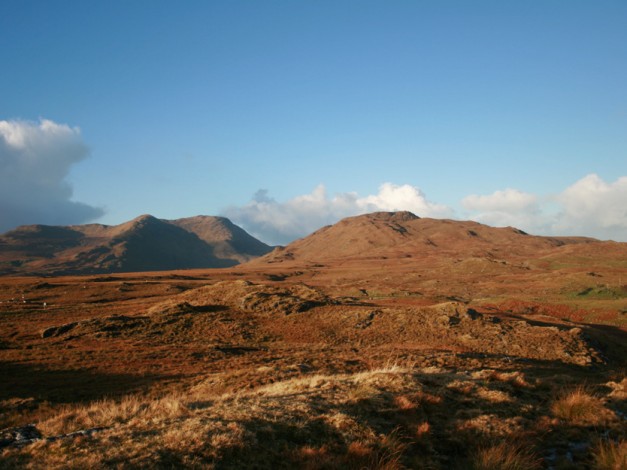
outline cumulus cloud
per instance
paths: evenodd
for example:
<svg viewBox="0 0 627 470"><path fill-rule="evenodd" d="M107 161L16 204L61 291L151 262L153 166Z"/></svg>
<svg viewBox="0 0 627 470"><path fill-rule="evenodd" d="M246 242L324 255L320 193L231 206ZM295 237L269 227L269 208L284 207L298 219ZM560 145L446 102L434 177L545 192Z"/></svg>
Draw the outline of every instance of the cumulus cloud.
<svg viewBox="0 0 627 470"><path fill-rule="evenodd" d="M298 196L286 202L279 202L269 197L266 190L259 190L250 202L242 207L231 207L225 211L225 215L254 235L270 244L284 244L309 234L323 226L334 223L345 217L376 211L391 211L406 210L425 217L450 217L453 211L445 205L430 202L419 188L408 185L395 185L391 183L384 183L377 194L360 197L354 192L342 193L329 197L324 185L319 185L309 194Z"/></svg>
<svg viewBox="0 0 627 470"><path fill-rule="evenodd" d="M465 211L461 218L470 219L493 226L513 226L537 235L569 236L584 236L621 241L627 241L627 177L620 177L614 182L606 182L597 175L591 173L560 192L550 195L538 195L510 188L483 195L470 195L462 199L461 205ZM225 215L257 237L271 244L284 244L309 234L325 225L332 224L345 217L376 211L408 210L422 217L447 218L459 217L452 208L428 200L424 193L415 186L383 183L376 194L361 196L354 192L341 193L330 196L322 184L310 193L298 196L285 202L280 202L270 197L267 190L259 190L247 205L226 209Z"/></svg>
<svg viewBox="0 0 627 470"><path fill-rule="evenodd" d="M103 215L103 210L72 200L72 189L66 179L72 165L88 156L88 149L82 140L79 129L56 123L50 120L43 119L38 122L11 120L0 121L0 233L23 224L56 224L65 225L85 222Z"/></svg>
<svg viewBox="0 0 627 470"><path fill-rule="evenodd" d="M514 226L535 234L563 236L572 235L589 236L602 239L611 239L619 241L627 241L627 177L621 177L612 183L606 182L596 174L589 174L556 195L543 197L513 189L497 191L489 195L470 195L462 200L463 207L468 211L471 219L494 226Z"/></svg>
<svg viewBox="0 0 627 470"><path fill-rule="evenodd" d="M511 226L523 228L532 231L537 231L546 223L545 216L542 211L539 199L536 195L509 188L489 195L469 195L462 200L462 206L472 213L471 219L479 222L494 226Z"/></svg>
<svg viewBox="0 0 627 470"><path fill-rule="evenodd" d="M464 207L471 210L488 211L527 211L533 208L537 207L537 198L535 195L508 188L502 191L497 191L491 195L484 196L470 195L463 199L462 203Z"/></svg>
<svg viewBox="0 0 627 470"><path fill-rule="evenodd" d="M623 176L612 183L608 183L595 174L590 174L576 182L556 197L562 209L553 227L554 231L566 233L589 233L596 237L627 241L627 177Z"/></svg>

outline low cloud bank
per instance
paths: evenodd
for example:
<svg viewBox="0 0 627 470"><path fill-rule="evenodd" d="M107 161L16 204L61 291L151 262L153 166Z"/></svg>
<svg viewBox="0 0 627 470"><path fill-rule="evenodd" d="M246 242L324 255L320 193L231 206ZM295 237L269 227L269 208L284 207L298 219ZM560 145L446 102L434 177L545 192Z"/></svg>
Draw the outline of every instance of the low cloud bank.
<svg viewBox="0 0 627 470"><path fill-rule="evenodd" d="M0 120L0 233L24 224L50 224L59 225L78 224L100 217L104 213L102 209L71 200L72 188L65 179L72 165L84 159L88 154L88 149L82 140L79 129L44 119L37 122L14 120Z"/></svg>
<svg viewBox="0 0 627 470"><path fill-rule="evenodd" d="M302 195L285 202L279 202L268 196L267 190L260 190L248 204L240 207L230 207L225 211L225 215L265 242L273 244L285 244L309 234L325 225L334 223L342 218L377 211L389 211L408 210L422 217L468 219L494 226L513 226L537 235L572 236L585 236L627 242L627 177L620 177L614 182L608 183L595 174L589 174L556 195L538 195L511 188L500 190L488 195L469 195L460 202L464 212L456 212L453 208L430 201L420 189L414 186L384 183L376 194L360 197L355 193L341 193L330 197L322 184L308 194Z"/></svg>
<svg viewBox="0 0 627 470"><path fill-rule="evenodd" d="M408 185L396 185L389 183L384 183L377 194L360 197L354 192L342 193L329 197L324 186L320 185L309 194L296 197L286 202L279 202L269 197L266 190L259 190L249 203L241 207L230 207L225 211L225 215L255 236L270 244L285 244L309 234L325 225L332 224L345 217L377 211L391 211L406 210L428 217L450 217L454 212L447 206L430 202L419 188Z"/></svg>
<svg viewBox="0 0 627 470"><path fill-rule="evenodd" d="M499 227L506 226L513 226L535 234L546 232L548 221L546 212L539 197L533 194L527 193L514 189L509 188L497 191L489 195L469 195L461 201L462 206L469 212L467 218L489 225Z"/></svg>
<svg viewBox="0 0 627 470"><path fill-rule="evenodd" d="M542 197L512 189L497 191L490 195L470 195L462 200L462 205L468 212L469 218L489 225L502 226L511 225L535 234L552 235L576 235L627 242L627 177L621 177L612 183L606 182L596 174L589 174L556 195Z"/></svg>

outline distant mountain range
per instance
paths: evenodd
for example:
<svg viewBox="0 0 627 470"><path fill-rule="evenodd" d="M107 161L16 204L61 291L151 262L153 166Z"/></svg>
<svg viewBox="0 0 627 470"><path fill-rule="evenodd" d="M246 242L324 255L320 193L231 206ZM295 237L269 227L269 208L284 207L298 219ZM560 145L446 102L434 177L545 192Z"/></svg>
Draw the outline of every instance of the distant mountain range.
<svg viewBox="0 0 627 470"><path fill-rule="evenodd" d="M88 274L230 267L243 263L253 269L268 267L322 264L350 268L356 276L359 270L370 269L377 273L385 263L387 275L403 272L402 266L456 267L450 274L463 274L461 260L475 260L511 266L547 256L573 256L592 260L610 257L625 257L626 243L605 242L583 237L547 237L530 235L514 227L497 228L470 221L421 218L409 212L376 212L344 219L333 225L325 227L284 247L269 247L223 217L201 216L166 221L147 214L117 226L94 224L71 226L32 225L19 227L0 236L0 275L35 275Z"/></svg>
<svg viewBox="0 0 627 470"><path fill-rule="evenodd" d="M95 224L68 226L29 225L19 227L0 236L0 274L55 274L86 274L202 268L230 267L250 260L270 252L273 248L253 237L224 217L201 216L172 220L158 219L149 215L143 215L128 222L114 226Z"/></svg>

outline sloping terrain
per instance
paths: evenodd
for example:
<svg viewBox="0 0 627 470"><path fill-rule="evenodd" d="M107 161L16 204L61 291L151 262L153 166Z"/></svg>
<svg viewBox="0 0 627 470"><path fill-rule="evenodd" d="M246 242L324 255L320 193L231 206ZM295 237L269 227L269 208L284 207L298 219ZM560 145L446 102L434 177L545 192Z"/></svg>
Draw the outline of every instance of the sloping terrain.
<svg viewBox="0 0 627 470"><path fill-rule="evenodd" d="M57 274L100 273L223 267L235 265L266 253L270 248L224 218L204 216L168 221L146 215L117 226L109 226L94 224L78 226L58 227L37 225L20 227L0 236L0 274Z"/></svg>
<svg viewBox="0 0 627 470"><path fill-rule="evenodd" d="M271 247L253 237L240 227L234 224L228 219L223 217L209 216L198 216L167 221L192 233L193 233L212 247L215 256L221 259L228 259L237 261L243 263L266 254L271 251Z"/></svg>
<svg viewBox="0 0 627 470"><path fill-rule="evenodd" d="M627 464L627 332L627 244L576 238L535 237L510 228L497 229L474 223L420 219L410 213L378 213L345 220L251 262L223 269L39 278L3 277L0 285L0 468L165 468L446 469L623 469ZM60 244L78 243L66 230L55 231ZM90 226L90 236L98 236L102 226ZM118 226L116 236L124 236L130 226ZM184 222L191 228L200 220Z"/></svg>
<svg viewBox="0 0 627 470"><path fill-rule="evenodd" d="M325 227L304 238L277 249L256 263L276 263L292 261L308 262L345 261L357 259L361 262L374 259L428 257L487 257L491 258L510 257L539 256L560 246L597 242L593 239L580 237L545 237L533 236L515 228L494 228L476 222L421 218L409 212L378 212L359 216L346 218L331 226Z"/></svg>
<svg viewBox="0 0 627 470"><path fill-rule="evenodd" d="M613 323L627 325L627 244L579 237L543 237L530 235L514 228L495 228L473 222L419 218L409 212L383 212L348 218L318 231L242 266L248 277L257 272L271 280L281 279L305 282L319 287L330 293L347 294L363 299L372 298L394 304L428 305L451 300L482 306L506 303L502 308L513 311L541 311L553 316L592 321L604 319Z"/></svg>
<svg viewBox="0 0 627 470"><path fill-rule="evenodd" d="M197 272L191 277L177 274L63 278L45 280L8 278L2 286L0 306L0 369L6 385L0 390L0 466L4 468L308 468L482 468L482 461L514 459L521 468L593 468L605 455L624 456L627 379L624 375L627 342L624 331L554 319L534 313L516 315L496 310L481 311L453 301L429 306L390 306L375 300L330 295L300 282L278 281L268 284L228 278L239 273Z"/></svg>

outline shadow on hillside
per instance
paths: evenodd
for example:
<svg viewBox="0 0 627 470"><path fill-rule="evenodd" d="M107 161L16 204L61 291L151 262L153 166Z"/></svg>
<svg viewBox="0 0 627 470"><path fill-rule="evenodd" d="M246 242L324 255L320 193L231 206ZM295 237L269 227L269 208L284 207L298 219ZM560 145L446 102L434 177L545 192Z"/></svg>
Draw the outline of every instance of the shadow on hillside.
<svg viewBox="0 0 627 470"><path fill-rule="evenodd" d="M87 401L107 397L113 397L145 389L155 382L167 377L157 375L105 374L87 370L52 370L27 364L0 362L0 375L3 383L0 389L0 400L7 400L13 398L32 398L38 401L46 401L52 403L68 403L80 401Z"/></svg>
<svg viewBox="0 0 627 470"><path fill-rule="evenodd" d="M373 372L370 380L355 383L347 392L353 399L337 401L338 393L329 394L310 389L271 398L284 402L284 416L253 417L240 422L248 433L247 442L221 452L216 468L255 468L260 469L295 468L386 468L384 464L398 464L407 468L470 468L476 451L504 440L526 446L548 466L560 462L568 468L586 468L600 434L618 438L621 434L618 422L597 426L578 425L562 421L551 421L556 384L545 379L541 385L516 381L516 376L486 374L480 377L450 370L442 373L410 372L410 382L405 372ZM524 378L532 379L534 368L539 367L566 375L575 370L582 372L587 368L550 361L531 360ZM400 388L388 376L405 376ZM574 378L567 388L576 388L577 382Z"/></svg>
<svg viewBox="0 0 627 470"><path fill-rule="evenodd" d="M0 468L5 469L20 469L27 468L27 466L31 460L31 456L24 453L16 453L14 454L10 454L0 455Z"/></svg>
<svg viewBox="0 0 627 470"><path fill-rule="evenodd" d="M524 321L533 326L548 327L553 327L562 331L566 331L576 328L582 328L591 345L602 353L605 360L607 360L610 366L619 367L627 367L627 331L616 326L610 325L579 323L574 322L566 325L562 323L549 321L545 316L543 319L537 319L532 316L524 316L508 313L507 317L512 319Z"/></svg>

